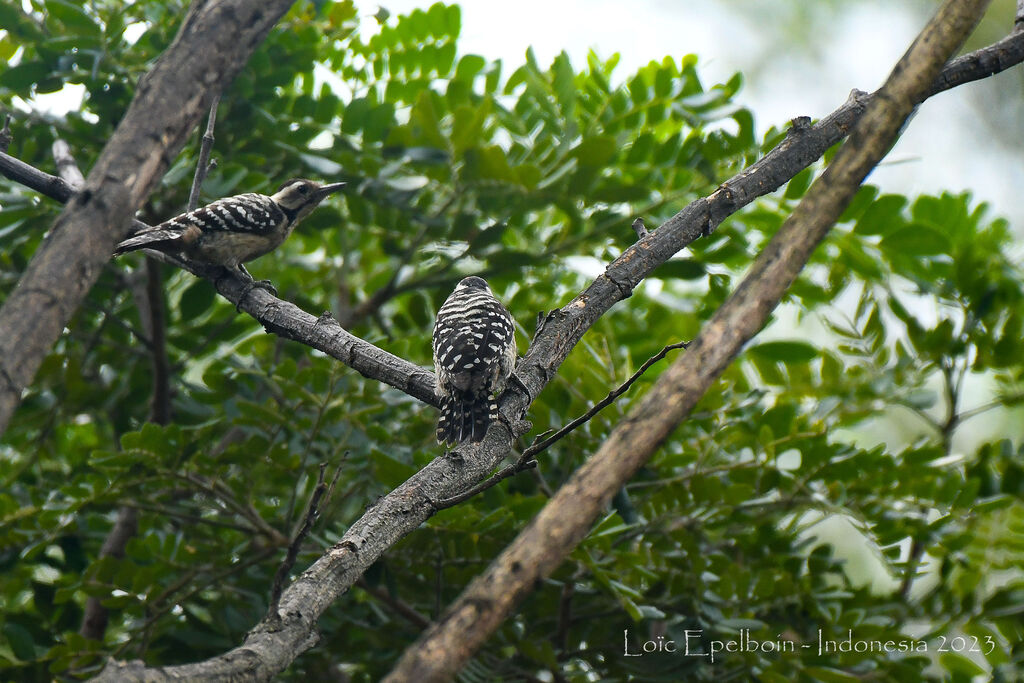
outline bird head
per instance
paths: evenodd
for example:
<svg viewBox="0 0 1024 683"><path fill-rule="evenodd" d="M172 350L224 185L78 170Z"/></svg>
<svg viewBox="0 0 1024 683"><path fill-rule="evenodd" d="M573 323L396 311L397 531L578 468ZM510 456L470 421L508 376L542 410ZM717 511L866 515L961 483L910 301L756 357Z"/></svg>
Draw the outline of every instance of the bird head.
<svg viewBox="0 0 1024 683"><path fill-rule="evenodd" d="M491 292L487 282L483 278L476 276L470 276L462 279L456 286L455 291L467 289L481 289L488 292Z"/></svg>
<svg viewBox="0 0 1024 683"><path fill-rule="evenodd" d="M345 183L322 184L312 180L302 179L292 179L285 182L272 197L277 204L297 222L310 213L324 199L330 194L344 187Z"/></svg>

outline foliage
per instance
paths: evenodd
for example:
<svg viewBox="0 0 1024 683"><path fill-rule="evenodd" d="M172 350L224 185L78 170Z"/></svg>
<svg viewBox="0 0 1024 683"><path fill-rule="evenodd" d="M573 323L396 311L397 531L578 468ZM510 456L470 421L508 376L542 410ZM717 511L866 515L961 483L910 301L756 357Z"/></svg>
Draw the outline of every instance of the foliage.
<svg viewBox="0 0 1024 683"><path fill-rule="evenodd" d="M1010 228L962 194L910 199L865 187L792 290L785 308L647 467L617 496L613 508L556 574L535 592L466 669L465 681L558 675L574 680L704 680L718 677L837 681L928 676L966 681L977 672L1021 666L1023 434L993 417L1024 398L1024 366L1016 350L1024 323L1021 268L1006 256ZM563 53L545 68L531 55L514 69L457 51L460 9L439 4L385 21L373 35L360 35L352 2L298 3L221 100L214 153L219 162L204 186L205 200L241 191L266 191L292 175L349 182L348 192L312 214L281 251L253 264L255 276L272 278L282 296L311 311L330 310L353 331L398 355L426 366L432 315L460 276L482 273L517 317L523 351L536 313L559 306L631 242L634 215L655 226L738 171L781 138L774 128L757 143L752 114L735 103L740 77L709 88L700 82L696 57L666 58L624 78L595 54L581 71ZM136 255L112 262L37 375L0 447L0 625L3 678L43 679L94 674L106 655L164 663L196 661L228 650L265 614L272 578L323 461L343 467L338 488L299 562L309 562L373 502L441 452L431 438L434 412L305 348L272 338L189 275L163 268L174 424L148 424L153 352L146 319L137 306L144 270ZM322 678L336 666L356 680L378 680L420 630L379 596L381 591L432 618L503 548L654 379L658 365L628 395L542 455L538 476L524 474L438 516L398 544L321 623L322 641L288 669L288 678ZM19 113L10 154L45 170L51 141L63 137L88 169L125 109L138 78L171 40L185 2L31 1L32 13L0 6L0 54L18 63L0 75L0 101L6 109L74 83L85 87L82 107L62 118ZM566 424L666 344L695 335L813 179L808 170L671 261L593 328L530 411L536 433ZM11 290L60 207L6 180L0 186L0 297ZM816 644L820 628L825 638L925 642L927 653L743 652L709 660L667 653L626 657L659 636L705 649L746 632L751 640ZM154 221L182 210L197 153L195 144L182 153L141 216ZM138 508L141 526L122 559L98 556L118 507ZM111 616L103 642L76 635L87 596L101 597ZM977 637L983 654L953 649L954 636ZM874 558L867 573L852 559Z"/></svg>

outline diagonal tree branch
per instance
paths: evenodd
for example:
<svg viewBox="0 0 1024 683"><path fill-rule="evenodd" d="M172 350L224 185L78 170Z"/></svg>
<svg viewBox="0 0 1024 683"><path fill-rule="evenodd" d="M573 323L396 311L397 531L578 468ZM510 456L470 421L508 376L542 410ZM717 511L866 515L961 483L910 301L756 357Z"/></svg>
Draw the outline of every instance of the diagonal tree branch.
<svg viewBox="0 0 1024 683"><path fill-rule="evenodd" d="M750 338L756 334L869 173L886 154L908 118L950 54L961 44L980 18L989 0L947 0L900 60L837 155L756 260L747 276L711 319L688 350L674 362L635 409L613 431L594 456L576 471L548 504L486 570L473 581L439 620L408 648L385 681L441 681L451 679L518 604L575 549L614 494L640 468L689 412Z"/></svg>
<svg viewBox="0 0 1024 683"><path fill-rule="evenodd" d="M111 662L101 680L168 680L172 677L192 677L218 672L228 675L246 674L262 680L273 676L315 642L314 629L319 615L389 547L436 512L433 501L453 497L484 479L511 450L514 437L505 426L495 426L481 445L463 447L436 460L371 507L342 539L283 592L281 603L282 622L271 631L265 623L255 628L242 646L206 662L163 669L146 669L141 662L126 663ZM516 369L530 393L508 390L501 400L502 414L521 431L526 431L518 421L588 328L663 262L746 204L777 189L847 135L873 96L855 91L848 102L812 127L808 119L796 119L786 139L762 159L722 185L714 194L697 200L622 254L590 287L566 305L544 317L530 350ZM265 325L267 330L322 350L365 375L395 387L433 406L433 375L349 334L328 316L316 318L258 288L247 296L240 307ZM1024 61L1024 33L1018 32L995 44L952 61L918 100L973 80L985 78ZM57 199L64 187L51 185L52 177L5 155L0 155L0 172ZM190 272L213 281L219 293L236 305L245 283L216 269L177 261Z"/></svg>
<svg viewBox="0 0 1024 683"><path fill-rule="evenodd" d="M139 83L132 103L86 179L84 189L72 198L35 254L18 284L0 308L0 433L4 431L40 363L97 278L133 214L168 167L214 94L223 90L282 15L289 9L293 0L208 0L192 4L174 41Z"/></svg>

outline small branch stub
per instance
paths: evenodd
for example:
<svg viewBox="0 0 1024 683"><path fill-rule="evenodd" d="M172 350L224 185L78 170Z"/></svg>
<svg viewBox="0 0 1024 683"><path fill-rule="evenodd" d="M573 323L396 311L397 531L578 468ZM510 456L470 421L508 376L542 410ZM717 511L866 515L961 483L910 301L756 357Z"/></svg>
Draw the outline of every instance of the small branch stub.
<svg viewBox="0 0 1024 683"><path fill-rule="evenodd" d="M642 217L638 217L632 222L632 227L636 234L639 240L645 237L650 233L646 227Z"/></svg>

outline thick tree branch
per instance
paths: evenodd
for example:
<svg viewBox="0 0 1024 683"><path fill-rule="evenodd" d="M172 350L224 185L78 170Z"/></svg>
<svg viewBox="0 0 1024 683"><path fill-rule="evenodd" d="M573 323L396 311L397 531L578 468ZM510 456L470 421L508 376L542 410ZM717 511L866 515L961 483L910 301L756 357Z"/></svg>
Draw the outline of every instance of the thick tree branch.
<svg viewBox="0 0 1024 683"><path fill-rule="evenodd" d="M686 352L676 360L628 417L617 426L595 454L567 482L537 516L416 643L409 647L385 681L443 681L451 678L510 613L582 540L594 521L616 493L664 441L767 318L873 167L884 157L910 114L932 83L949 55L961 44L980 18L989 0L948 0L903 56L835 158L753 264L750 272L707 324Z"/></svg>
<svg viewBox="0 0 1024 683"><path fill-rule="evenodd" d="M173 42L139 83L132 103L87 178L84 189L69 202L0 310L0 434L4 430L41 362L97 278L117 242L127 230L129 220L170 165L214 93L222 92L275 24L291 5L293 0L210 0L193 4Z"/></svg>
<svg viewBox="0 0 1024 683"><path fill-rule="evenodd" d="M212 675L247 675L262 681L274 675L315 642L314 630L318 616L362 574L384 551L434 513L433 501L451 498L484 479L511 450L514 437L504 426L495 426L477 447L464 447L433 462L374 505L349 530L342 539L283 592L281 603L282 622L271 632L265 623L257 627L238 648L205 662L164 669L148 669L141 663L111 663L100 680L165 680ZM562 308L545 315L529 351L517 370L530 392L507 391L500 406L509 423L516 424L588 328L658 266L702 234L756 198L774 191L847 135L873 96L856 92L846 104L813 126L798 118L786 139L759 161L722 185L714 194L694 202L625 252L586 290ZM365 375L392 385L423 401L433 404L433 375L354 337L328 318L317 319L258 288L247 296L241 307L275 333L322 350ZM921 98L973 80L984 78L1024 61L1024 33L1017 33L994 45L953 60ZM0 154L0 172L55 198L61 187L45 192L49 176ZM218 291L235 304L245 285L240 279L223 275L219 269L179 263L195 274L215 281Z"/></svg>

